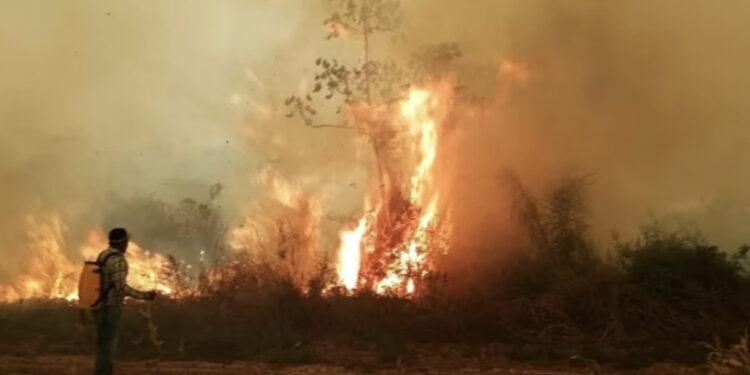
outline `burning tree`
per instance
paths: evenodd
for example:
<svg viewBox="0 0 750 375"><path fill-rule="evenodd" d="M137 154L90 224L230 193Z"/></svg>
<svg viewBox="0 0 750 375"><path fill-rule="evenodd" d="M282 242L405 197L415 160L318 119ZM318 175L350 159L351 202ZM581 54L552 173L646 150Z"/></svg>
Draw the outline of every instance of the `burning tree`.
<svg viewBox="0 0 750 375"><path fill-rule="evenodd" d="M376 161L381 185L385 185L388 180L382 155L395 135L394 129L387 126L386 120L375 111L366 111L378 107L387 107L401 99L404 87L403 72L394 60L376 60L372 58L371 46L373 38L379 34L396 32L401 20L398 0L338 0L338 9L328 18L324 20L324 25L328 27L327 39L333 39L352 34L361 36L363 43L363 62L350 66L335 59L317 58L315 64L319 70L315 76L313 90L303 97L290 96L285 103L290 109L288 117L299 116L306 126L317 128L334 128L355 130L367 136L372 146ZM364 107L361 111L343 117L343 123L328 123L318 122L320 112L314 108L314 97L321 96L327 100L338 99L340 103L336 109L336 114L341 114L343 110L357 106Z"/></svg>
<svg viewBox="0 0 750 375"><path fill-rule="evenodd" d="M397 41L400 37L398 30L402 19L399 0L337 0L334 13L323 22L328 30L327 39L352 36L362 38L362 60L350 66L336 59L318 58L315 62L318 69L311 92L300 96L289 96L285 103L289 109L288 117L299 117L307 127L353 130L367 138L372 147L377 173L377 183L372 193L365 197L365 210L355 228L342 231L337 268L340 283L347 289L373 290L379 293L392 292L403 295L415 292L417 282L427 276L434 267L435 254L446 251L447 206L441 199L434 180L436 158L438 153L440 128L447 118L453 100L453 85L426 72L436 72L436 67L461 55L455 45L443 45L424 49L417 57L409 74L392 59L373 59L373 41L388 36ZM316 99L335 100L335 122L320 121L326 117Z"/></svg>

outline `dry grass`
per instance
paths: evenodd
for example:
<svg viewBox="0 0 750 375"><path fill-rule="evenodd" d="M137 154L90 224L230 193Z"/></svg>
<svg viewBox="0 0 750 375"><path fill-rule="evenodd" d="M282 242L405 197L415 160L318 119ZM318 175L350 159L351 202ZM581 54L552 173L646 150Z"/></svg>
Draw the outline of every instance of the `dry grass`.
<svg viewBox="0 0 750 375"><path fill-rule="evenodd" d="M748 346L748 335L746 334L741 337L739 342L729 348L723 348L719 341L713 345L709 345L712 351L709 355L707 361L707 367L710 375L746 375L750 374L750 349Z"/></svg>
<svg viewBox="0 0 750 375"><path fill-rule="evenodd" d="M537 251L488 269L486 290L468 291L450 287L456 280L447 277L429 285L428 290L413 300L364 292L352 295L336 290L321 294L332 269L323 267L301 280L297 275L295 249L304 249L308 239L286 235L289 231L279 229L284 241L271 241L266 250L278 259L260 258L250 251L205 271L197 278L201 294L180 300L158 300L147 309L126 308L121 326L120 354L129 359L214 360L252 360L283 364L334 363L378 365L415 362L421 348L437 345L461 348L462 357L484 356L482 348L496 345L500 355L519 361L569 361L574 358L622 368L640 368L664 361L700 364L710 350L709 365L714 374L748 374L747 339L725 351L717 345L707 348L697 344L714 336L734 339L750 322L750 279L740 266L740 257L730 257L703 242L653 229L645 231L640 240L618 244L620 264L603 262L587 239L582 191L585 179L566 181L546 199L535 200L516 182L517 208ZM0 307L0 352L13 355L75 355L92 353L94 333L90 319L67 303L49 301L30 301ZM335 343L337 350L321 351L321 343ZM366 352L367 356L350 355L343 359L340 353Z"/></svg>
<svg viewBox="0 0 750 375"><path fill-rule="evenodd" d="M180 362L158 361L121 361L116 364L118 374L123 375L248 375L259 374L296 375L351 375L360 374L383 375L420 374L449 375L470 374L557 375L614 375L618 374L639 375L691 375L699 373L695 369L672 364L661 364L641 370L624 372L617 370L564 365L531 365L511 362L499 363L487 367L474 363L464 363L456 362L452 368L447 368L438 362L433 364L432 360L414 365L405 366L397 363L379 368L364 368L324 365L273 366L267 364L246 362L218 363L191 361ZM0 356L0 374L69 375L91 374L92 358L83 356L50 356L27 358Z"/></svg>

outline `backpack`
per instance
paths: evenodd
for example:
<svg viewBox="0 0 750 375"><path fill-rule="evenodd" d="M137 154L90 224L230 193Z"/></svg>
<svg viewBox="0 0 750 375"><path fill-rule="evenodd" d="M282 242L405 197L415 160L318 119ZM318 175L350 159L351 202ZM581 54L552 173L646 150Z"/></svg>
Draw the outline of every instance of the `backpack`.
<svg viewBox="0 0 750 375"><path fill-rule="evenodd" d="M102 268L110 257L114 255L121 255L117 252L112 252L106 256L100 261L88 261L84 262L84 266L79 279L78 294L78 307L86 309L93 309L98 307L98 305L104 298L111 288L111 284L105 287L102 284L101 272Z"/></svg>

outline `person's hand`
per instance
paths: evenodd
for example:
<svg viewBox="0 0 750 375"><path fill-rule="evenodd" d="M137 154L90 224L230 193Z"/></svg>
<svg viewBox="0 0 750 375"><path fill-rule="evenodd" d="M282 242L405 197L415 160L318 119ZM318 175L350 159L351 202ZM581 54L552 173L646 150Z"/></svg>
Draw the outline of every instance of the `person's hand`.
<svg viewBox="0 0 750 375"><path fill-rule="evenodd" d="M156 298L157 294L155 290L154 290L147 292L146 299L146 300L151 301L152 301Z"/></svg>

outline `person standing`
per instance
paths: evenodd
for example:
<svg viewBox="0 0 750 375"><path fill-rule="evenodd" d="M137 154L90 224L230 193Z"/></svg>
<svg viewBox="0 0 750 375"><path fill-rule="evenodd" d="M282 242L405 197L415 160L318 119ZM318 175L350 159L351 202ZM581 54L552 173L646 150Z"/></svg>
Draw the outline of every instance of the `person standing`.
<svg viewBox="0 0 750 375"><path fill-rule="evenodd" d="M113 371L113 357L117 342L118 325L125 297L130 297L136 299L152 301L156 296L156 291L140 291L129 286L126 281L128 270L128 264L124 256L128 248L130 237L127 231L122 228L114 228L109 233L109 248L100 253L97 260L101 265L101 299L98 305L93 309L97 332L97 349L94 367L94 375L111 375Z"/></svg>

